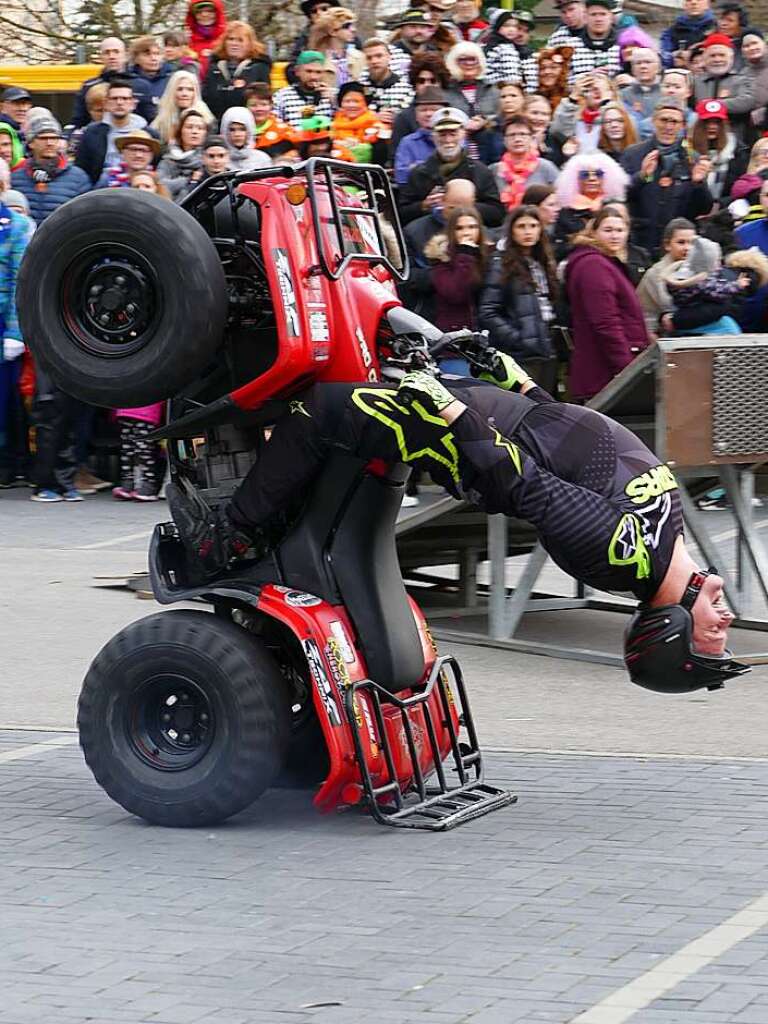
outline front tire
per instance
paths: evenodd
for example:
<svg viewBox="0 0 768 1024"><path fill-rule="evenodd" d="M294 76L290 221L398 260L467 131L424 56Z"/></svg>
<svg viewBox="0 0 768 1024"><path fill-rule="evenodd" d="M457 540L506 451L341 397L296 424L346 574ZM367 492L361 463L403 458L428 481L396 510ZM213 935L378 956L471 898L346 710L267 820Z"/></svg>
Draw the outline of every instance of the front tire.
<svg viewBox="0 0 768 1024"><path fill-rule="evenodd" d="M273 782L283 766L290 732L290 704L279 668L258 641L236 625L205 612L178 610L157 613L130 625L110 640L95 658L85 678L79 701L78 725L84 756L96 779L109 796L128 811L152 823L172 827L211 826L251 805Z"/></svg>

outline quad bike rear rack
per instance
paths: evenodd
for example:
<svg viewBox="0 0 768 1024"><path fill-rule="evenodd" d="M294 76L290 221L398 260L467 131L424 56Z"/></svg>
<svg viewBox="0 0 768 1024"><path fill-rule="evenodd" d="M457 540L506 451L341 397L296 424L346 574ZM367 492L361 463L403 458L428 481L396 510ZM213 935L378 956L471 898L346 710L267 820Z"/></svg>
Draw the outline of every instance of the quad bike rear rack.
<svg viewBox="0 0 768 1024"><path fill-rule="evenodd" d="M517 795L485 783L483 761L460 667L451 655L437 657L427 681L421 691L403 700L370 679L355 682L346 692L345 709L351 729L368 808L375 820L384 825L433 831L445 831L497 809L517 802ZM374 785L365 755L363 729L355 714L355 695L361 691L367 693L373 708L379 740L385 760L390 781L381 785ZM384 720L383 704L395 705L399 709L401 723L413 771L413 791L405 793L397 778L394 759ZM408 711L421 705L436 783L428 786L420 762L418 746ZM444 763L438 744L438 732L448 731L452 758ZM434 722L429 699L437 686L442 721ZM456 772L460 784L450 786L446 769ZM450 703L457 698L458 728L455 724ZM468 742L460 742L460 731L463 727ZM447 669L452 673L454 690L447 677Z"/></svg>

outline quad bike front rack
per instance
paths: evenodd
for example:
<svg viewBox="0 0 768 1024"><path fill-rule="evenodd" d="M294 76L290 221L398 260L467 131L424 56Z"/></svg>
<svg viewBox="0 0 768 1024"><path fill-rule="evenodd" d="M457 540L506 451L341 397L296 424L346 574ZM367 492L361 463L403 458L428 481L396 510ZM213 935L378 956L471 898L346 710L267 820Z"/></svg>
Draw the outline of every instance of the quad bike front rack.
<svg viewBox="0 0 768 1024"><path fill-rule="evenodd" d="M451 655L437 657L427 681L419 692L401 699L370 679L357 681L347 690L345 707L352 734L368 808L376 821L387 826L439 831L445 831L497 809L517 802L517 795L485 783L483 761L460 667ZM373 708L379 741L385 760L389 782L375 786L368 766L364 746L363 726L355 712L355 695L361 691L367 694ZM412 787L406 793L398 780L394 756L385 722L384 705L393 705L400 711L400 722L413 770ZM434 778L428 786L422 766L410 711L416 707L422 709ZM452 758L444 763L437 739L445 730L448 734ZM441 721L435 721L429 699L437 687ZM446 769L458 775L458 785L450 785ZM447 675L449 669L453 679L455 695ZM459 739L463 729L468 743ZM456 698L455 712L451 707Z"/></svg>

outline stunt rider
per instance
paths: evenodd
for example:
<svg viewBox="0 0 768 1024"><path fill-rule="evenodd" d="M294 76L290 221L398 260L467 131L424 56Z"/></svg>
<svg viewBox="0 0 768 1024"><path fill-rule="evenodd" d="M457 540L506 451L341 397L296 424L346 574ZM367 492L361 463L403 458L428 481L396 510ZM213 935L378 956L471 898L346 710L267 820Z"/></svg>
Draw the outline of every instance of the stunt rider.
<svg viewBox="0 0 768 1024"><path fill-rule="evenodd" d="M212 510L193 489L174 484L168 488L169 505L184 545L211 579L255 546L259 548L276 517L305 495L332 450L390 463L401 462L427 469L437 484L491 513L504 513L530 521L551 558L570 575L597 589L632 593L640 602L625 635L625 660L633 682L659 692L686 692L703 687L718 688L725 679L748 671L726 649L727 631L733 617L723 601L723 580L712 570L700 570L686 549L676 480L670 470L628 429L592 409L557 402L535 384L509 356L497 353L486 379L436 378L424 370L406 374L397 390L386 384L318 384L290 403L288 415L278 421L263 452L227 505Z"/></svg>

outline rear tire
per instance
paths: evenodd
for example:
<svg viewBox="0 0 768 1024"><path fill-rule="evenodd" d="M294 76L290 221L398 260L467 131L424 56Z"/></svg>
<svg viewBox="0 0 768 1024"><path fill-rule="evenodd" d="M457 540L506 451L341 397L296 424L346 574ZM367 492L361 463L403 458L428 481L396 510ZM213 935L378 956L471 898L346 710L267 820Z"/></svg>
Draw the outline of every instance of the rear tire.
<svg viewBox="0 0 768 1024"><path fill-rule="evenodd" d="M26 251L18 277L17 302L22 332L38 362L59 388L84 402L113 408L141 406L167 399L198 378L215 357L226 323L228 300L226 280L216 248L202 227L190 214L165 199L132 189L101 189L77 198L61 206L37 229Z"/></svg>
<svg viewBox="0 0 768 1024"><path fill-rule="evenodd" d="M154 824L175 827L208 826L221 822L252 804L273 782L284 764L290 730L290 706L283 677L275 662L257 641L236 625L205 612L178 610L161 612L132 624L111 639L94 660L85 678L78 707L78 726L85 759L100 786L124 809Z"/></svg>

